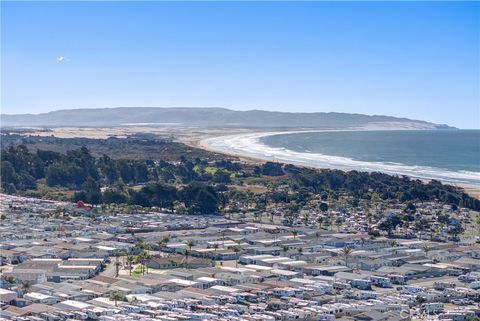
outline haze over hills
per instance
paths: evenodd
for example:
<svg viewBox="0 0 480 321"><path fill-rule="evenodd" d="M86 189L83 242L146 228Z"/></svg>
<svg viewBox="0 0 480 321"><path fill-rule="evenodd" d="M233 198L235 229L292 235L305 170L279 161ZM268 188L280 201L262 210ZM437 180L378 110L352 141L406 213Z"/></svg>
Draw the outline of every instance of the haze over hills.
<svg viewBox="0 0 480 321"><path fill-rule="evenodd" d="M153 107L119 107L115 108L77 109L61 110L38 114L19 114L13 115L1 114L1 126L6 127L69 127L73 126L82 127L99 127L120 126L140 124L153 125L167 125L213 127L220 127L287 128L382 128L415 129L438 129L453 128L446 125L436 124L424 121L386 116L340 113L333 112L299 113L275 112L259 110L239 111L223 108L216 108L192 107L188 108L178 107L171 108Z"/></svg>

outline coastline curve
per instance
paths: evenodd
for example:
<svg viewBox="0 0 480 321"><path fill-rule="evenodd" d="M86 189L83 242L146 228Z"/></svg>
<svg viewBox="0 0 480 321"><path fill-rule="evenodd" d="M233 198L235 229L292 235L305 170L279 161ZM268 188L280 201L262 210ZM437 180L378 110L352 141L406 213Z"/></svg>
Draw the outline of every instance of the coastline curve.
<svg viewBox="0 0 480 321"><path fill-rule="evenodd" d="M304 152L299 152L283 148L267 146L260 141L262 137L286 134L327 132L325 130L307 130L303 131L256 132L212 137L204 139L199 142L200 147L216 152L224 153L243 158L247 158L262 161L273 161L321 169L326 168L344 170L354 170L370 172L381 172L392 175L405 175L414 178L425 180L430 180L434 179L449 184L480 188L480 173L468 171L459 171L445 170L440 168L425 166L415 166L398 163L374 162L356 160L347 157ZM335 130L338 131L355 131L353 130Z"/></svg>

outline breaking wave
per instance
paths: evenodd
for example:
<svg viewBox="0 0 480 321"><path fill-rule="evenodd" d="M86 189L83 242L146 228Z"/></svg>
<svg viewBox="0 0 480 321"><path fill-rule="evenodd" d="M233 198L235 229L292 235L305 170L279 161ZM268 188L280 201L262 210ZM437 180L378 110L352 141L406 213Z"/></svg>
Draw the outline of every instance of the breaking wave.
<svg viewBox="0 0 480 321"><path fill-rule="evenodd" d="M267 160L314 167L319 168L329 168L345 170L354 170L372 172L381 172L394 175L405 175L416 178L425 179L434 179L454 184L464 184L480 186L480 173L476 172L459 170L458 171L426 166L414 166L391 162L372 162L356 160L347 157L328 155L317 153L293 151L285 148L272 147L262 143L260 138L268 136L283 134L305 133L305 131L300 131L296 132L272 132L254 133L233 135L216 137L203 140L202 143L212 150L233 154L240 156L259 158Z"/></svg>

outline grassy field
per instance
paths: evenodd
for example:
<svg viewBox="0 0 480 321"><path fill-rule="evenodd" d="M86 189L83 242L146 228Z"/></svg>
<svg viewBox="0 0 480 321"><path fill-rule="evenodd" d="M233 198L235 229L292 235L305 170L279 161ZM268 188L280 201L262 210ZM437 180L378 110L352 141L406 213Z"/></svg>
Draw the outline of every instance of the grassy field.
<svg viewBox="0 0 480 321"><path fill-rule="evenodd" d="M464 225L465 229L465 231L461 236L461 240L464 242L471 243L475 243L478 237L480 237L480 212L470 211L470 223Z"/></svg>
<svg viewBox="0 0 480 321"><path fill-rule="evenodd" d="M142 269L141 265L138 265L134 270L133 272L132 270L132 276L138 277L142 275Z"/></svg>

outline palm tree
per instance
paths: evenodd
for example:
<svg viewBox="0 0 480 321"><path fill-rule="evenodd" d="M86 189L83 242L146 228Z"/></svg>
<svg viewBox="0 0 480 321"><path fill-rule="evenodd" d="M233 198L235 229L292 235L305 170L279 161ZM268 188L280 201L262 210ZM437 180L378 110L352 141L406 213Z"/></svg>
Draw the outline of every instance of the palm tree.
<svg viewBox="0 0 480 321"><path fill-rule="evenodd" d="M127 258L127 260L129 267L130 275L130 277L132 273L132 269L133 263L134 263L136 259L135 256L131 255L130 254Z"/></svg>
<svg viewBox="0 0 480 321"><path fill-rule="evenodd" d="M410 222L406 221L404 221L403 224L402 228L403 228L405 232L405 236L408 237L408 231L410 227Z"/></svg>
<svg viewBox="0 0 480 321"><path fill-rule="evenodd" d="M144 247L144 249L148 255L149 255L152 248L150 245L151 244L145 244Z"/></svg>
<svg viewBox="0 0 480 321"><path fill-rule="evenodd" d="M301 247L297 249L297 250L300 256L303 252L303 248Z"/></svg>
<svg viewBox="0 0 480 321"><path fill-rule="evenodd" d="M123 250L121 250L120 249L119 254L122 258L122 264L125 265L126 265L126 257L128 253L127 252L124 248Z"/></svg>
<svg viewBox="0 0 480 321"><path fill-rule="evenodd" d="M144 258L145 252L142 252L137 256L136 261L136 262L140 264L140 269L143 276L144 273Z"/></svg>
<svg viewBox="0 0 480 321"><path fill-rule="evenodd" d="M169 242L170 242L171 238L170 239L170 235L167 235L163 237L162 240L161 240L165 247L167 247Z"/></svg>
<svg viewBox="0 0 480 321"><path fill-rule="evenodd" d="M17 280L16 279L14 276L3 276L3 278L6 284L6 287L9 289L15 284Z"/></svg>
<svg viewBox="0 0 480 321"><path fill-rule="evenodd" d="M303 218L304 224L307 226L310 221L310 215L307 213L306 213Z"/></svg>
<svg viewBox="0 0 480 321"><path fill-rule="evenodd" d="M293 236L294 241L295 240L297 235L298 235L298 231L296 230L295 230L292 232Z"/></svg>
<svg viewBox="0 0 480 321"><path fill-rule="evenodd" d="M222 239L222 246L225 247L225 236L226 234L224 230L223 229L221 233Z"/></svg>
<svg viewBox="0 0 480 321"><path fill-rule="evenodd" d="M354 251L352 249L348 247L345 247L341 249L341 251L343 254L345 258L345 266L349 267L348 266L348 259L349 255Z"/></svg>
<svg viewBox="0 0 480 321"><path fill-rule="evenodd" d="M147 265L146 264L149 260L151 257L149 253L145 251L141 253L140 254L137 260L139 261L141 265L142 275L146 274L145 273L146 270L148 274L148 269ZM146 268L146 266L147 267L147 271Z"/></svg>
<svg viewBox="0 0 480 321"><path fill-rule="evenodd" d="M116 277L120 276L119 275L119 272L120 268L122 265L120 261L119 262L119 257L117 254L116 256L115 269L116 273Z"/></svg>
<svg viewBox="0 0 480 321"><path fill-rule="evenodd" d="M21 286L20 286L23 293L23 294L27 294L31 289L32 283L28 281L23 281L25 282L22 282Z"/></svg>
<svg viewBox="0 0 480 321"><path fill-rule="evenodd" d="M446 232L451 235L452 235L453 239L455 242L459 241L458 235L462 233L464 230L462 226L457 226L453 228L451 228Z"/></svg>
<svg viewBox="0 0 480 321"><path fill-rule="evenodd" d="M188 268L188 257L190 256L191 252L191 250L187 249L184 250L185 262L185 267Z"/></svg>
<svg viewBox="0 0 480 321"><path fill-rule="evenodd" d="M191 252L192 247L195 246L195 241L190 239L190 240L187 241L187 246Z"/></svg>
<svg viewBox="0 0 480 321"><path fill-rule="evenodd" d="M365 237L360 237L359 242L360 245L363 246L365 245L366 241Z"/></svg>
<svg viewBox="0 0 480 321"><path fill-rule="evenodd" d="M114 263L115 267L115 277L118 277L119 276L119 272L121 268L122 264L121 262L117 261Z"/></svg>
<svg viewBox="0 0 480 321"><path fill-rule="evenodd" d="M424 244L422 248L422 249L425 253L425 254L428 258L428 251L429 253L432 249L428 244Z"/></svg>
<svg viewBox="0 0 480 321"><path fill-rule="evenodd" d="M340 218L336 219L334 222L334 226L338 227L337 228L337 232L341 231L340 230L341 224L342 226L342 220L341 222Z"/></svg>
<svg viewBox="0 0 480 321"><path fill-rule="evenodd" d="M318 228L320 229L322 228L323 218L324 217L320 215L319 214L317 218Z"/></svg>
<svg viewBox="0 0 480 321"><path fill-rule="evenodd" d="M332 226L332 221L330 215L327 215L324 219L324 224L327 230L330 230L331 224Z"/></svg>
<svg viewBox="0 0 480 321"><path fill-rule="evenodd" d="M135 244L133 249L142 250L146 249L145 248L145 243L143 239L139 237L136 240ZM133 252L137 253L139 252L135 251Z"/></svg>
<svg viewBox="0 0 480 321"><path fill-rule="evenodd" d="M113 291L110 296L110 300L115 302L115 306L117 306L117 302L125 300L125 295L120 291Z"/></svg>
<svg viewBox="0 0 480 321"><path fill-rule="evenodd" d="M235 262L235 266L237 269L238 265L238 254L241 250L241 247L239 246L234 246L232 250L237 254L237 258Z"/></svg>
<svg viewBox="0 0 480 321"><path fill-rule="evenodd" d="M214 243L213 246L215 255L211 256L211 262L213 267L214 265L214 261L216 257L216 253L218 248L219 248L219 244L218 243Z"/></svg>
<svg viewBox="0 0 480 321"><path fill-rule="evenodd" d="M285 256L288 251L288 246L284 245L281 245L281 251L282 251Z"/></svg>
<svg viewBox="0 0 480 321"><path fill-rule="evenodd" d="M145 252L144 259L145 264L144 262L144 264L146 268L146 271L147 275L149 271L148 268L149 270L148 264L152 257L151 253Z"/></svg>

